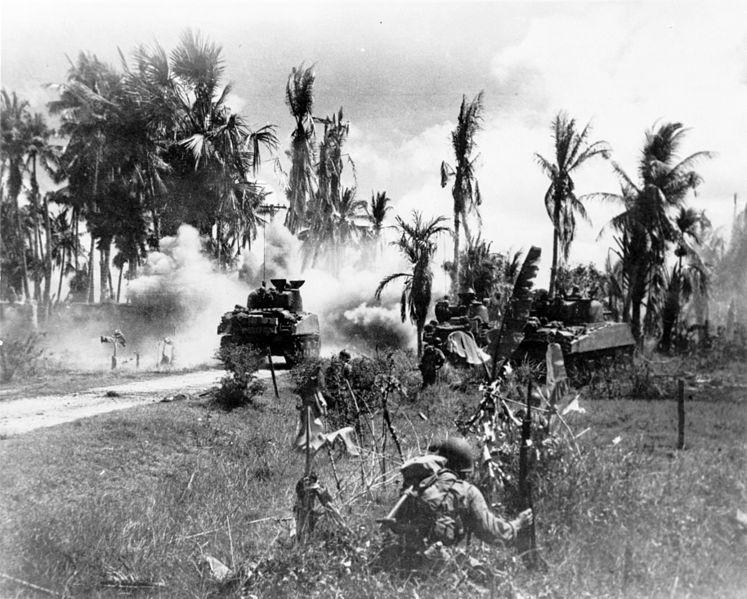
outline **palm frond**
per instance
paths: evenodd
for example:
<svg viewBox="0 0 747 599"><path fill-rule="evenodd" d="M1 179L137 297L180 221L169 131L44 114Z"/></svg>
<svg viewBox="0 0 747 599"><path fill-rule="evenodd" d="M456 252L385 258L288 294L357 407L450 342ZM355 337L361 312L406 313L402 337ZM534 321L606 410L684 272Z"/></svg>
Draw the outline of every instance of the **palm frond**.
<svg viewBox="0 0 747 599"><path fill-rule="evenodd" d="M491 340L491 353L493 360L493 370L492 375L494 379L498 371L498 362L504 363L513 353L524 338L524 329L531 306L531 291L538 269L538 264L541 254L541 249L533 245L528 252L514 284L512 292L498 335Z"/></svg>
<svg viewBox="0 0 747 599"><path fill-rule="evenodd" d="M409 273L395 273L385 277L378 285L375 291L374 296L377 301L381 299L381 294L386 286L391 282L399 278L413 276Z"/></svg>

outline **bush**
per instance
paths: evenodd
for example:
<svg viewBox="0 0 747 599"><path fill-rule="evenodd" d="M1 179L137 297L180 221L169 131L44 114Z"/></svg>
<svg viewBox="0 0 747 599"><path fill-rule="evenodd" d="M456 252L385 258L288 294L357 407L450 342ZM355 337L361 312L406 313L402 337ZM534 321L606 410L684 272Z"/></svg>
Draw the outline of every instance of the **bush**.
<svg viewBox="0 0 747 599"><path fill-rule="evenodd" d="M0 340L0 382L9 383L17 372L27 376L34 372L38 362L45 350L39 347L42 335L33 332L26 334L17 333Z"/></svg>
<svg viewBox="0 0 747 599"><path fill-rule="evenodd" d="M372 358L364 356L353 358L349 363L350 367L348 381L361 411L365 411L367 407L373 411L381 406L382 383L386 376L392 376L399 382L402 393L400 397L415 398L420 385L420 377L415 366L416 362L412 352L398 350L393 352L378 353ZM347 385L343 376L343 363L337 355L330 358L319 358L306 361L294 367L291 373L294 393L301 395L308 386L319 385L327 403L329 423L333 426L344 426L356 423L355 408Z"/></svg>
<svg viewBox="0 0 747 599"><path fill-rule="evenodd" d="M217 357L223 362L225 367L231 374L222 378L220 386L215 394L215 403L226 410L230 410L247 405L254 405L256 397L262 395L266 388L265 383L257 378L256 373L263 363L265 357L258 349L252 346L240 345L231 345L220 348Z"/></svg>

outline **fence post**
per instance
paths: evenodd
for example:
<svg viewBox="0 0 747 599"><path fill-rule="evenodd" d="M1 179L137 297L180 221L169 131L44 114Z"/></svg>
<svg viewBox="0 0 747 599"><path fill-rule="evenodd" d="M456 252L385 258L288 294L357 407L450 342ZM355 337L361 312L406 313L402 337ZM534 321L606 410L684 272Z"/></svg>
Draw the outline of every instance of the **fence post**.
<svg viewBox="0 0 747 599"><path fill-rule="evenodd" d="M677 449L681 450L684 449L685 443L684 437L685 419L684 392L684 382L682 379L678 379L677 401L678 421L678 434Z"/></svg>

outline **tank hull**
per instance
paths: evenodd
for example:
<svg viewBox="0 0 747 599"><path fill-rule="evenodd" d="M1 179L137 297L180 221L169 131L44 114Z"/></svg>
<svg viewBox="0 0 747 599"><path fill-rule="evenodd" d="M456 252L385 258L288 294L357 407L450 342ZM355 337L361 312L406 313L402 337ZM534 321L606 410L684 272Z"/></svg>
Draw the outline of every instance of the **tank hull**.
<svg viewBox="0 0 747 599"><path fill-rule="evenodd" d="M253 346L263 352L269 351L271 355L284 357L287 364L292 366L302 361L319 357L321 344L319 323L317 315L303 311L300 295L297 290L304 281L292 281L290 289L284 280L273 280L276 289L268 292L250 294L247 302L248 307L238 305L230 312L224 313L217 331L221 338L221 347L233 345L242 345Z"/></svg>
<svg viewBox="0 0 747 599"><path fill-rule="evenodd" d="M613 359L623 361L632 356L635 348L635 341L627 323L607 322L606 321L573 326L563 326L560 322L555 326L546 326L535 328L530 325L526 329L524 339L513 356L513 362L519 364L525 361L540 365L544 365L547 348L550 343L557 343L561 346L565 363L574 378L583 383L589 373L603 364L605 360Z"/></svg>

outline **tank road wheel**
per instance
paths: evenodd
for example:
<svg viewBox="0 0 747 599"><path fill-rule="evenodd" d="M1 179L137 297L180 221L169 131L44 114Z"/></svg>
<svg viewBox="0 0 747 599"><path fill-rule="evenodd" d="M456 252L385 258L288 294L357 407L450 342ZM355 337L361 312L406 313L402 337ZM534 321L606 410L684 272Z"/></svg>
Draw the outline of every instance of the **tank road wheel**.
<svg viewBox="0 0 747 599"><path fill-rule="evenodd" d="M320 339L318 335L310 335L306 336L293 338L291 350L284 353L285 360L288 367L292 367L301 362L306 360L319 358L320 352Z"/></svg>

